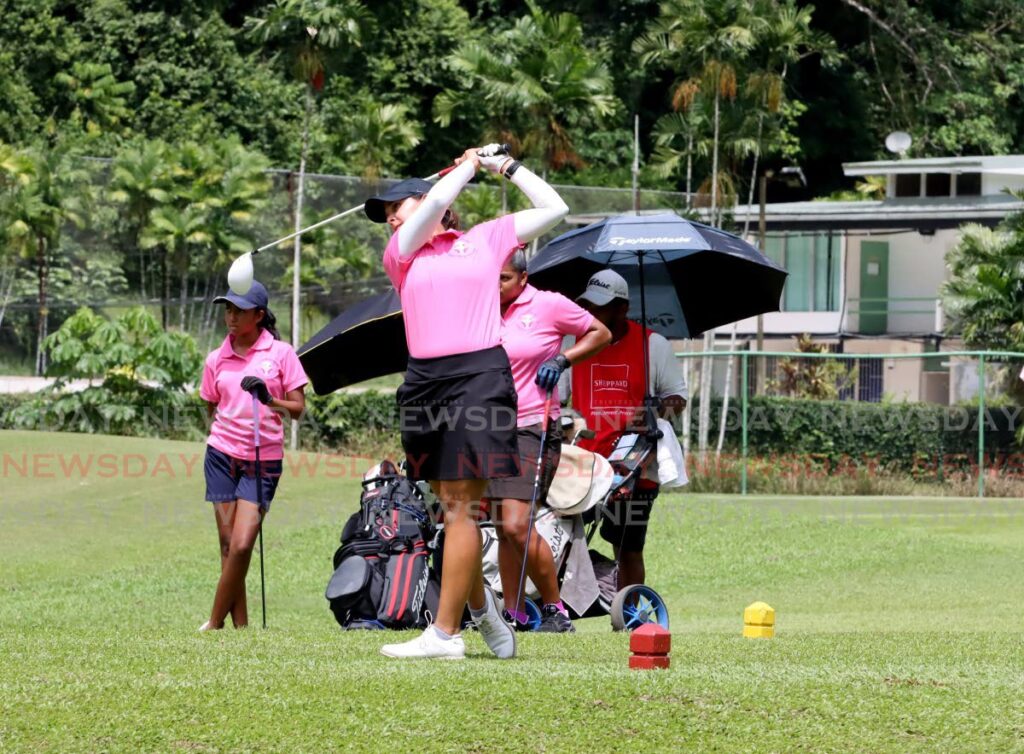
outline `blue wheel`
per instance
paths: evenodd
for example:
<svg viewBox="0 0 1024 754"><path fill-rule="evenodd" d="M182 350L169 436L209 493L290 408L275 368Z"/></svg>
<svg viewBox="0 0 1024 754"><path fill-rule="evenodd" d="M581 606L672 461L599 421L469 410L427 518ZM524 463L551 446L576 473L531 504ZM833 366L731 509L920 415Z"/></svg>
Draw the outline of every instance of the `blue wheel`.
<svg viewBox="0 0 1024 754"><path fill-rule="evenodd" d="M537 602L528 597L524 597L524 605L527 616L526 628L522 628L523 624L519 624L518 631L537 631L542 621L542 615L540 607ZM498 604L499 610L505 618L511 622L511 618L507 615L505 605L503 598L499 598Z"/></svg>
<svg viewBox="0 0 1024 754"><path fill-rule="evenodd" d="M528 616L529 631L537 631L542 621L542 615L540 607L535 601L530 598L524 598L525 606L525 611Z"/></svg>
<svg viewBox="0 0 1024 754"><path fill-rule="evenodd" d="M647 623L655 623L666 629L669 629L669 614L665 602L655 590L645 585L632 585L621 589L615 596L611 604L610 613L613 630L620 631L631 631Z"/></svg>

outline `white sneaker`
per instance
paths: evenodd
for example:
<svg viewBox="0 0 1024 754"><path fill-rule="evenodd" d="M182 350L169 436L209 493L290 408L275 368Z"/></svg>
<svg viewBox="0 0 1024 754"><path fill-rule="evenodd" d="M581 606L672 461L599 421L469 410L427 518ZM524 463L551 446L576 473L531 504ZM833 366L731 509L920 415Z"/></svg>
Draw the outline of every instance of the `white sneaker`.
<svg viewBox="0 0 1024 754"><path fill-rule="evenodd" d="M487 610L486 615L474 622L483 639L494 655L500 659L510 659L515 656L516 648L516 638L514 630L502 617L497 607L495 596L489 587L485 587L485 606Z"/></svg>
<svg viewBox="0 0 1024 754"><path fill-rule="evenodd" d="M434 626L430 624L421 635L409 641L381 646L380 653L388 657L413 659L418 658L426 658L460 660L465 657L465 646L461 635L453 636L447 639L441 636Z"/></svg>
<svg viewBox="0 0 1024 754"><path fill-rule="evenodd" d="M198 629L199 632L204 632L214 630L211 626L209 620L205 621Z"/></svg>

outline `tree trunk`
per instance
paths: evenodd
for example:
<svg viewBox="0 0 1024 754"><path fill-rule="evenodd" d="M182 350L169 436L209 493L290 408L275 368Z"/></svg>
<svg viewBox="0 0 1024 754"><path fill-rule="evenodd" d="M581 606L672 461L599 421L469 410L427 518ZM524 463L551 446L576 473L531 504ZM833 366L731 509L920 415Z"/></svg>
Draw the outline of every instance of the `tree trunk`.
<svg viewBox="0 0 1024 754"><path fill-rule="evenodd" d="M187 261L185 265L180 271L180 301L179 328L181 332L186 332L187 318L187 310L189 298L188 293L188 282L189 284Z"/></svg>
<svg viewBox="0 0 1024 754"><path fill-rule="evenodd" d="M712 167L711 202L710 223L715 224L718 202L718 175L719 153L720 106L720 93L718 87L718 83L716 80L716 90L714 104L714 123L713 146L713 163Z"/></svg>
<svg viewBox="0 0 1024 754"><path fill-rule="evenodd" d="M755 146L754 160L748 198L747 212L745 216L743 232L743 236L745 240L749 230L750 212L754 199L755 186L757 182L758 168L760 149L761 144L764 115L763 110L759 115L757 135Z"/></svg>
<svg viewBox="0 0 1024 754"><path fill-rule="evenodd" d="M687 140L687 158L686 181L686 193L687 197L686 202L687 209L692 209L692 178L693 156L693 135L690 133Z"/></svg>
<svg viewBox="0 0 1024 754"><path fill-rule="evenodd" d="M716 450L716 456L720 456L724 442L725 430L728 416L729 404L732 380L732 374L735 361L735 357L729 356L727 362L724 387L718 440ZM732 327L732 331L729 343L729 352L735 351L737 335L737 327L735 322Z"/></svg>
<svg viewBox="0 0 1024 754"><path fill-rule="evenodd" d="M702 358L700 388L700 400L698 430L698 448L702 456L707 452L710 417L711 385L713 374L714 330L705 333L703 344L703 351L705 355Z"/></svg>
<svg viewBox="0 0 1024 754"><path fill-rule="evenodd" d="M15 282L17 278L17 267L15 266L9 269L5 266L2 276L0 276L0 329L6 316L6 311L12 295Z"/></svg>
<svg viewBox="0 0 1024 754"><path fill-rule="evenodd" d="M36 371L37 376L44 376L47 366L47 362L44 342L48 334L48 259L46 239L42 236L37 236L37 260L38 298L39 310L37 328L37 348Z"/></svg>
<svg viewBox="0 0 1024 754"><path fill-rule="evenodd" d="M684 456L689 453L691 442L692 419L691 410L695 394L694 389L694 372L693 365L694 359L687 357L684 361L684 370L685 380L689 393L689 397L684 408L682 422L683 442L682 444ZM685 351L689 352L693 351L694 340L687 338Z"/></svg>
<svg viewBox="0 0 1024 754"><path fill-rule="evenodd" d="M160 304L161 308L161 321L163 330L167 330L169 326L169 305L171 293L171 262L169 250L162 246L162 291Z"/></svg>
<svg viewBox="0 0 1024 754"><path fill-rule="evenodd" d="M304 177L308 152L309 133L313 107L313 96L311 88L307 83L305 93L305 114L296 199L295 220L295 233L302 229L302 214L304 195ZM301 236L296 236L294 247L292 291L292 329L291 338L293 346L297 349L301 345L300 312L301 299L300 276ZM298 447L298 422L291 423L290 448L295 451Z"/></svg>
<svg viewBox="0 0 1024 754"><path fill-rule="evenodd" d="M297 181L295 208L295 233L299 232L303 226L304 180L308 151L309 133L311 121L313 104L313 97L311 87L306 84L305 99L305 113L299 169ZM292 304L291 341L297 349L301 344L300 321L301 236L296 236L294 243L292 291Z"/></svg>

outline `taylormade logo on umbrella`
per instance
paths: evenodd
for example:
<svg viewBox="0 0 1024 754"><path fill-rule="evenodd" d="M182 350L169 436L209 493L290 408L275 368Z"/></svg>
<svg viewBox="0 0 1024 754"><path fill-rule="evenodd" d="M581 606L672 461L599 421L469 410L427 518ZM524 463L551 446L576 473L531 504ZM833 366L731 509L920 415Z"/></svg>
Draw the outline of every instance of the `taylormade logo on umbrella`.
<svg viewBox="0 0 1024 754"><path fill-rule="evenodd" d="M632 237L614 236L608 239L607 244L614 247L629 246L654 245L678 245L691 243L693 240L693 236L663 236L641 237Z"/></svg>

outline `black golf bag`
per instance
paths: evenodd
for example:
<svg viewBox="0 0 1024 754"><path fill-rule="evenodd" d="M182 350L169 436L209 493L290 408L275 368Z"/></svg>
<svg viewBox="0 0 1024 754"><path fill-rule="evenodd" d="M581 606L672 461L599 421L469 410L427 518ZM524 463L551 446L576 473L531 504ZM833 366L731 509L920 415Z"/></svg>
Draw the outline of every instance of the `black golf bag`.
<svg viewBox="0 0 1024 754"><path fill-rule="evenodd" d="M363 481L359 510L348 519L341 533L341 545L334 554L334 572L327 586L325 596L336 619L343 628L407 628L424 627L436 611L439 592L439 578L435 577L429 565L431 549L436 531L434 511L430 510L421 489L399 473L392 463L381 462L379 473Z"/></svg>

